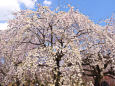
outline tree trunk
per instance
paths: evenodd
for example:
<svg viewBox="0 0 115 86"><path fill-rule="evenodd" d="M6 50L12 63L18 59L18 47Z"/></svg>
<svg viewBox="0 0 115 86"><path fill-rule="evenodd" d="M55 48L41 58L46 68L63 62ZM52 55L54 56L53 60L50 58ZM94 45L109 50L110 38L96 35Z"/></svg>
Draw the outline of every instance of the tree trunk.
<svg viewBox="0 0 115 86"><path fill-rule="evenodd" d="M61 52L57 52L56 55L55 62L56 60L56 64L57 68L56 66L55 69L56 74L54 74L55 86L60 86L60 79L61 75L60 68L60 64L61 58L62 58L64 54L62 52L61 50Z"/></svg>
<svg viewBox="0 0 115 86"><path fill-rule="evenodd" d="M95 77L94 82L94 86L100 86L101 78L99 77Z"/></svg>

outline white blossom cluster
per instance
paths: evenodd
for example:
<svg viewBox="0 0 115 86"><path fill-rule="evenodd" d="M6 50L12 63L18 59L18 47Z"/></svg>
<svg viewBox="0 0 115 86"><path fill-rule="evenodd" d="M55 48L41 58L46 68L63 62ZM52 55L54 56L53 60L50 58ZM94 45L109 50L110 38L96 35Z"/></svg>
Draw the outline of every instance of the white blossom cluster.
<svg viewBox="0 0 115 86"><path fill-rule="evenodd" d="M67 12L63 12L61 11L57 13L57 12L52 11L47 7L45 7L39 6L38 11L33 11L29 10L21 11L17 13L15 13L16 18L12 20L9 21L9 30L6 31L7 34L2 34L0 46L0 50L4 57L5 58L7 67L6 68L6 76L4 76L4 80L2 81L6 84L9 84L11 82L15 82L20 81L18 82L23 83L26 81L31 81L35 80L36 83L42 84L46 85L47 83L52 84L60 84L57 86L76 86L74 85L82 86L81 84L83 83L82 78L83 67L82 64L84 60L84 59L88 58L87 62L85 63L89 62L91 66L94 66L99 65L99 66L103 71L104 65L108 60L112 61L112 67L115 67L115 64L113 64L115 60L113 57L114 54L111 54L111 58L106 58L104 57L105 53L107 55L110 50L112 52L110 53L114 53L115 45L115 41L111 37L108 32L106 32L105 28L95 24L91 21L85 16L77 11L74 11L72 7L69 8L71 9ZM90 86L94 86L89 82L88 85ZM107 67L110 68L110 66Z"/></svg>

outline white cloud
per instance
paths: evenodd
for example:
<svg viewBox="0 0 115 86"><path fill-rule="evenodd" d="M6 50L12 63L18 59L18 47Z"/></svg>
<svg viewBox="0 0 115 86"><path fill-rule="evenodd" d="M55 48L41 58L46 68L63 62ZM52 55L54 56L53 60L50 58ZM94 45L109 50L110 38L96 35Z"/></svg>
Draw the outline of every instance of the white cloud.
<svg viewBox="0 0 115 86"><path fill-rule="evenodd" d="M20 2L18 3L22 3L28 8L33 8L35 4L35 2L38 0L17 0Z"/></svg>
<svg viewBox="0 0 115 86"><path fill-rule="evenodd" d="M45 0L44 0L43 4L47 6L49 6L53 3L51 1Z"/></svg>
<svg viewBox="0 0 115 86"><path fill-rule="evenodd" d="M20 9L19 5L17 1L18 0L0 0L0 20L7 20L13 17L12 14L12 12L19 11Z"/></svg>
<svg viewBox="0 0 115 86"><path fill-rule="evenodd" d="M36 0L0 0L0 21L6 21L13 18L12 12L13 13L20 10L21 8L20 9L20 4L24 3L22 4L26 5L24 6L28 8L33 8L35 4ZM0 29L3 30L3 28L7 28L7 23L0 23Z"/></svg>
<svg viewBox="0 0 115 86"><path fill-rule="evenodd" d="M7 20L12 18L12 16L13 18L12 13L20 10L20 4L22 3L28 8L33 8L35 4L35 1L37 0L0 0L0 20Z"/></svg>
<svg viewBox="0 0 115 86"><path fill-rule="evenodd" d="M0 23L0 30L6 30L7 29L8 23Z"/></svg>

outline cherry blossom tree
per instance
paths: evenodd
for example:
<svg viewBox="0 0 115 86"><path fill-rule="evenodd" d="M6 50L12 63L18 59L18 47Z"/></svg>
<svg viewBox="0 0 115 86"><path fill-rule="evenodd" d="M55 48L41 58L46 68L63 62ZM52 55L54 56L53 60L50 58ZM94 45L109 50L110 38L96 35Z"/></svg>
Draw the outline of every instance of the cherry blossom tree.
<svg viewBox="0 0 115 86"><path fill-rule="evenodd" d="M85 50L84 48L81 52L83 56L83 62L82 60L83 70L84 70L83 74L89 77L92 77L94 80L94 86L100 86L100 83L104 76L107 76L112 78L115 79L115 54L114 56L115 48L115 38L114 40L115 32L114 34L115 28L113 28L113 26L108 25L113 22L110 22L111 18L110 20L106 20L109 21L109 24L104 27L100 27L100 26L94 28L95 31L92 32L88 34L87 38L83 38L83 40L88 40L86 41L82 41L81 45L82 44L83 45L82 49L85 45ZM91 33L91 37L90 35Z"/></svg>
<svg viewBox="0 0 115 86"><path fill-rule="evenodd" d="M28 10L15 13L16 17L14 20L9 21L9 28L11 28L5 32L7 32L5 40L5 50L7 50L2 52L7 52L7 56L5 56L5 58L9 58L9 64L10 62L8 69L9 69L5 78L4 77L5 84L15 81L17 84L24 83L23 81L27 81L29 82L33 80L39 84L44 84L45 86L48 84L46 83L51 83L55 85L56 86L66 85L70 85L70 86L78 83L80 86L82 82L81 77L82 66L81 65L81 58L79 50L78 50L76 38L74 38L76 28L73 27L74 22L75 22L71 15L71 13L75 13L72 8L67 13L65 12L59 12L57 13L50 10L46 7L44 7L40 6L37 12L35 11ZM75 12L77 13L76 15L79 13Z"/></svg>
<svg viewBox="0 0 115 86"><path fill-rule="evenodd" d="M84 77L84 75L92 77L94 81L94 86L99 86L101 80L104 76L108 76L114 78L115 66L115 56L114 58L115 49L114 24L110 25L109 24L104 27L95 24L91 21L87 17L80 13L72 7L69 8L71 9L67 12L60 11L58 12L52 11L47 7L39 6L37 11L27 10L23 10L17 13L14 13L15 17L15 19L9 21L9 29L1 33L0 48L0 54L4 59L4 67L0 68L3 76L2 81L5 85L10 84L8 83L13 82L20 86L26 82L27 82L29 86L31 83L35 84L35 83L46 86L50 84L52 84L55 86L63 86L61 85L70 86L82 86L83 82L82 77ZM87 86L92 85L89 81Z"/></svg>

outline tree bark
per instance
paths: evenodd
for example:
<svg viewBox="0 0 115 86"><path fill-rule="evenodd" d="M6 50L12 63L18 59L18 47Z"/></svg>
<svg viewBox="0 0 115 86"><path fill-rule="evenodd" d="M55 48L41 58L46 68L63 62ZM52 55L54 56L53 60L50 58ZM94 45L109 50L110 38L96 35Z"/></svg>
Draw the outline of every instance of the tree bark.
<svg viewBox="0 0 115 86"><path fill-rule="evenodd" d="M54 78L55 82L55 86L60 86L60 79L61 75L60 68L60 64L61 58L62 58L64 54L62 52L61 50L61 52L57 52L56 55L55 62L56 60L56 66L58 67L55 67L56 74L54 75L55 77Z"/></svg>
<svg viewBox="0 0 115 86"><path fill-rule="evenodd" d="M101 79L98 75L96 78L95 76L94 82L94 86L100 86Z"/></svg>

